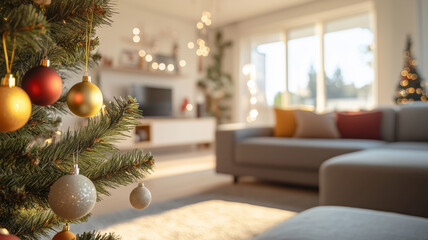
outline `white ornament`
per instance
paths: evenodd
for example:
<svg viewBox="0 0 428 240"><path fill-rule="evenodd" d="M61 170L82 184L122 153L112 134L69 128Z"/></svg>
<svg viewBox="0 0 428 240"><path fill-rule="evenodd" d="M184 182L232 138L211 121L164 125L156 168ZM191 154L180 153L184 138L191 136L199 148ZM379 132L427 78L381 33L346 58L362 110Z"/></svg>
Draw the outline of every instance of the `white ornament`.
<svg viewBox="0 0 428 240"><path fill-rule="evenodd" d="M130 197L130 202L133 207L137 209L144 209L149 206L152 196L151 198L151 193L148 188L145 187L144 184L140 183L139 182L138 187L137 187L131 192Z"/></svg>
<svg viewBox="0 0 428 240"><path fill-rule="evenodd" d="M79 169L77 163L72 170L72 174L63 176L56 181L52 186L49 193L48 200L51 209L60 217L69 220L76 220L88 214L93 208L95 206L97 195L95 187L91 180L84 176L79 174Z"/></svg>

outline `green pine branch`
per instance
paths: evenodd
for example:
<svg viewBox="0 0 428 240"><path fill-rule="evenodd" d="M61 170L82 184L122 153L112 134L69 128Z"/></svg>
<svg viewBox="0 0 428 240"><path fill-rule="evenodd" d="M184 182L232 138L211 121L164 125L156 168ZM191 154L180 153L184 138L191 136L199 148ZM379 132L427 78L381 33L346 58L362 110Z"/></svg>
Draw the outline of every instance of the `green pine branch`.
<svg viewBox="0 0 428 240"><path fill-rule="evenodd" d="M86 126L73 131L69 130L63 133L59 141L47 145L44 140L51 137L56 130L57 116L68 112L66 104L66 88L58 103L46 107L33 106L31 117L27 124L17 131L9 133L0 133L0 226L5 227L24 240L34 240L60 229L66 220L58 218L50 209L47 200L50 187L59 178L68 173L73 163L73 153L79 156L79 166L82 173L93 181L98 193L98 201L113 188L135 182L149 174L153 167L154 160L152 155L136 150L123 154L115 147L114 142L121 139L139 123L140 112L134 99L117 99L112 103L108 103L104 114L89 119ZM13 45L16 37L16 49L12 71L17 79L17 85L20 86L21 79L28 70L40 64L40 60L46 56L51 60L51 65L61 76L64 81L70 80L70 72L83 72L86 58L85 43L89 26L89 20L93 14L92 33L89 37L92 51L98 46L99 40L95 34L95 29L102 25L110 25L114 6L110 0L55 0L48 6L39 6L31 0L9 0L0 2L0 35L5 33L9 59L11 58ZM78 236L82 240L115 240L121 239L113 234L101 234L90 232ZM0 71L0 77L6 73L4 52L0 50ZM89 66L93 66L100 59L98 54L90 53ZM73 222L78 223L85 222L90 215Z"/></svg>
<svg viewBox="0 0 428 240"><path fill-rule="evenodd" d="M85 233L77 235L77 236L79 240L121 240L122 238L112 233L102 234L100 234L96 232L87 232L89 233Z"/></svg>
<svg viewBox="0 0 428 240"><path fill-rule="evenodd" d="M131 98L127 100L119 99L107 105L105 114L89 119L87 126L73 131L68 131L62 136L60 141L46 146L37 143L31 147L27 148L30 141L27 135L23 137L16 136L0 142L0 148L8 158L0 158L0 181L3 185L0 190L0 226L7 226L11 229L20 231L12 231L30 239L34 236L35 232L45 233L50 230L42 220L43 216L39 216L39 221L21 222L5 221L10 214L17 215L16 209L37 209L45 211L49 209L47 198L50 188L57 179L66 174L74 163L72 154L77 151L81 173L92 180L98 192L98 202L102 195L109 195L109 189L135 182L149 174L154 164L153 156L140 150L135 150L121 155L117 148L112 143L124 137L139 122L135 119L141 115L136 101ZM10 151L5 151L7 143L10 147ZM63 221L58 219L52 226ZM24 217L17 216L17 220ZM22 212L28 214L26 210Z"/></svg>

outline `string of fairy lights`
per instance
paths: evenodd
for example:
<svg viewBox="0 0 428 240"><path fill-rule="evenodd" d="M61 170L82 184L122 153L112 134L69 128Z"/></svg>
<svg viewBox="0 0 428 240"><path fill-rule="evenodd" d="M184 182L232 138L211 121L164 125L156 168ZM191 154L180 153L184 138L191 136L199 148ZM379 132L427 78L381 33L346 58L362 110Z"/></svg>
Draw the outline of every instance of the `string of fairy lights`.
<svg viewBox="0 0 428 240"><path fill-rule="evenodd" d="M211 49L207 46L208 32L208 28L212 23L212 15L210 11L203 11L200 20L196 23L197 35L197 39L194 43L193 41L188 42L187 47L192 50L195 49L195 54L200 57L205 57L209 56ZM179 67L184 68L187 64L186 60L182 59L178 60L178 66L172 63L159 62L155 60L156 58L154 54L157 50L156 46L150 46L152 47L141 48L138 52L139 57L149 64L152 71L162 71L173 72ZM142 43L142 32L140 28L134 27L132 30L133 35L131 40L136 44Z"/></svg>
<svg viewBox="0 0 428 240"><path fill-rule="evenodd" d="M212 18L211 20L212 15L211 12L207 11L203 11L201 16L200 21L197 22L196 26L198 33L198 38L196 41L197 48L194 42L190 41L189 43L188 41L187 47L192 50L196 47L196 51L195 52L197 56L207 57L210 53L210 48L208 47L206 42L208 38L208 28L212 23Z"/></svg>
<svg viewBox="0 0 428 240"><path fill-rule="evenodd" d="M247 80L246 84L248 88L249 94L250 92L249 105L249 110L247 115L246 120L249 123L256 121L260 112L257 109L257 105L258 101L257 96L258 91L258 87L255 78L256 80L256 73L255 66L252 64L247 64L242 67L242 72L244 76Z"/></svg>
<svg viewBox="0 0 428 240"><path fill-rule="evenodd" d="M184 59L180 59L178 62L178 66L172 63L168 63L160 62L156 61L156 59L155 54L151 54L157 52L157 46L149 46L151 47L141 48L138 52L138 56L146 62L150 67L153 71L161 71L174 72L177 68L178 67L184 68L187 64L187 63ZM132 40L135 44L141 43L142 39L142 32L140 28L136 27L135 26L132 30L133 35Z"/></svg>

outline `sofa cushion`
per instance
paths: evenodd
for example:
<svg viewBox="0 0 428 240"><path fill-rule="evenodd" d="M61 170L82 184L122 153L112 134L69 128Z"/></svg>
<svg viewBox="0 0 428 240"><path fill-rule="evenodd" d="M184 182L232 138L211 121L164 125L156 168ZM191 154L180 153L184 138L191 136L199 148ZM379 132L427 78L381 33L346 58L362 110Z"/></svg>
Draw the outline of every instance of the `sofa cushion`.
<svg viewBox="0 0 428 240"><path fill-rule="evenodd" d="M294 135L296 128L296 122L294 114L294 110L286 109L282 109L276 108L274 109L275 113L275 119L274 136L277 137L291 137Z"/></svg>
<svg viewBox="0 0 428 240"><path fill-rule="evenodd" d="M395 108L389 107L379 107L375 109L381 111L382 111L381 130L381 136L382 140L390 142L395 141L396 135L396 113L397 115Z"/></svg>
<svg viewBox="0 0 428 240"><path fill-rule="evenodd" d="M334 115L333 113L322 114L320 115L313 112L299 110L295 110L294 114L297 122L297 127L295 132L294 137L299 138L339 138L340 136L339 132L336 125Z"/></svg>
<svg viewBox="0 0 428 240"><path fill-rule="evenodd" d="M398 112L397 135L397 141L428 141L428 103L422 103L420 104L414 104L403 106L401 106Z"/></svg>
<svg viewBox="0 0 428 240"><path fill-rule="evenodd" d="M381 140L381 129L382 111L371 111L369 112L336 112L336 118L337 126L341 136L341 138L362 139L370 139Z"/></svg>
<svg viewBox="0 0 428 240"><path fill-rule="evenodd" d="M236 163L256 165L267 167L284 167L305 168L309 170L317 170L323 162L335 156L365 149L382 146L386 142L377 140L347 139L308 139L288 138L254 137L239 142L236 147Z"/></svg>
<svg viewBox="0 0 428 240"><path fill-rule="evenodd" d="M428 219L392 213L362 209L345 207L316 207L305 211L282 223L262 234L254 238L254 240L269 240L273 239L294 240L330 240L334 239L347 240L400 240L404 239L409 240L426 240L428 235Z"/></svg>

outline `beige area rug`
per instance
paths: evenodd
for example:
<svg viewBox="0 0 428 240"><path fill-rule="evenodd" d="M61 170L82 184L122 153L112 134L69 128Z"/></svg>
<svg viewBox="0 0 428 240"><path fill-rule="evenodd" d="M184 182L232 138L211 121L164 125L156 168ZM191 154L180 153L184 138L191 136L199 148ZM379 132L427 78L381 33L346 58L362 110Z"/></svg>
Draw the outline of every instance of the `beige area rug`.
<svg viewBox="0 0 428 240"><path fill-rule="evenodd" d="M296 212L259 206L236 202L231 202L219 200L211 200L185 206L160 213L141 217L100 230L102 232L114 232L122 236L122 240L155 240L159 239L166 240L170 239L185 240L206 240L233 239L237 240L242 239L250 239L255 236L260 234L296 214Z"/></svg>

